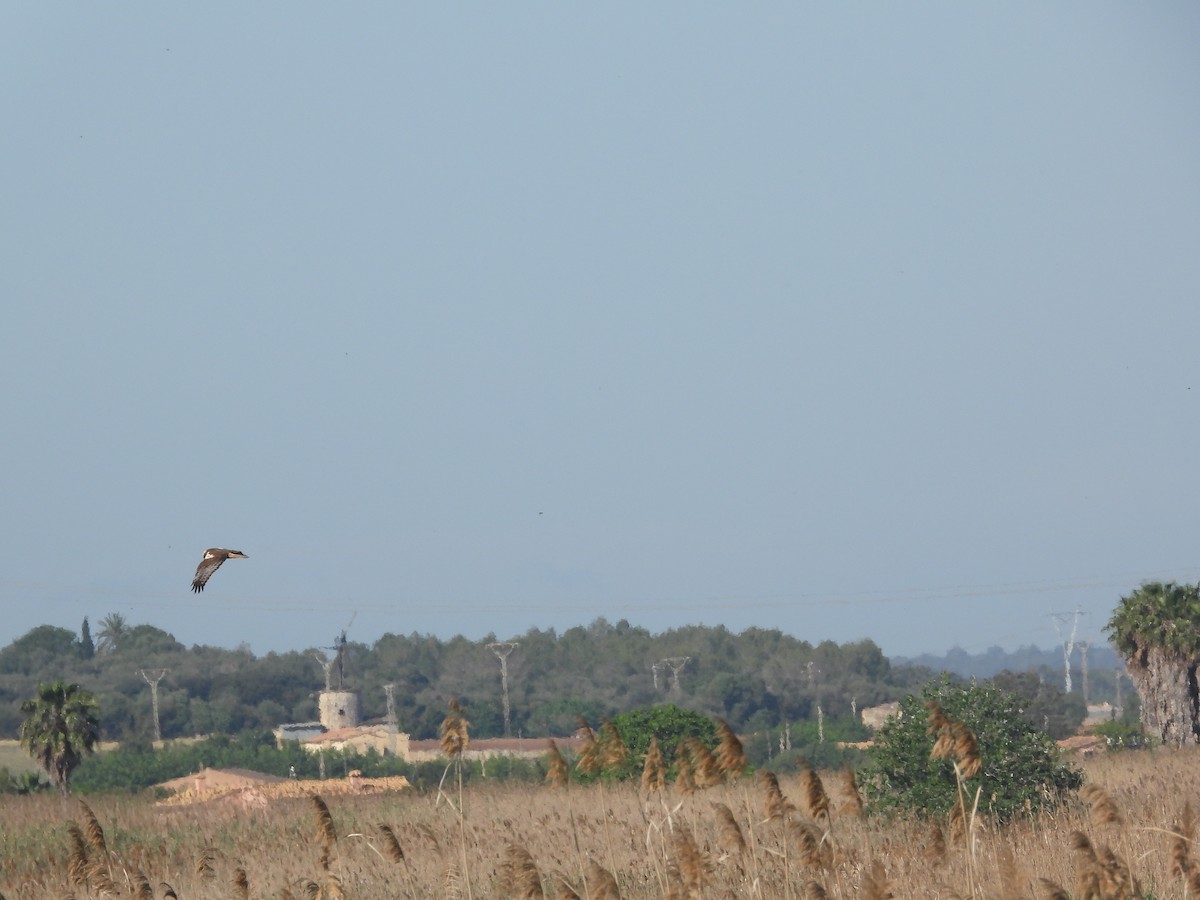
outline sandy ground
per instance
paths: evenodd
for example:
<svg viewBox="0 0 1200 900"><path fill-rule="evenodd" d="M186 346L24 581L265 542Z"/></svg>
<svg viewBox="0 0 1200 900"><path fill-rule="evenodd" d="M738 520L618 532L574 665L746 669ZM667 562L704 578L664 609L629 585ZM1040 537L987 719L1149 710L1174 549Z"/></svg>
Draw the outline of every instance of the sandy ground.
<svg viewBox="0 0 1200 900"><path fill-rule="evenodd" d="M320 780L291 779L243 770L216 770L207 768L198 773L162 783L158 787L174 792L171 796L159 802L165 805L179 805L217 800L234 801L245 806L261 806L274 799L285 797L305 797L317 794L324 796L340 796L404 790L410 787L408 780L402 776L379 778L368 778L357 776Z"/></svg>

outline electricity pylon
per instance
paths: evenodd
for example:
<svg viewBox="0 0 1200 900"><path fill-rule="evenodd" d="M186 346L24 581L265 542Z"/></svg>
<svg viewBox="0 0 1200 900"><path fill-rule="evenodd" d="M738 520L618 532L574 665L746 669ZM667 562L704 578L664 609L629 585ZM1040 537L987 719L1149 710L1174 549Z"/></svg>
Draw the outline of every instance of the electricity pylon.
<svg viewBox="0 0 1200 900"><path fill-rule="evenodd" d="M397 686L393 683L388 683L383 685L387 700L387 717L386 721L388 732L391 737L394 756L398 756L398 720L396 712L394 691Z"/></svg>
<svg viewBox="0 0 1200 900"><path fill-rule="evenodd" d="M151 689L153 720L155 741L162 742L159 715L158 692L158 684L167 673L168 669L156 669L152 670L140 669L139 672Z"/></svg>
<svg viewBox="0 0 1200 900"><path fill-rule="evenodd" d="M669 692L675 696L679 696L682 692L679 674L690 660L690 656L681 656L665 658L660 662L671 670L671 684Z"/></svg>
<svg viewBox="0 0 1200 900"><path fill-rule="evenodd" d="M1089 642L1080 642L1079 645L1081 657L1081 686L1084 703L1086 708L1088 702L1089 689L1088 680L1088 658Z"/></svg>
<svg viewBox="0 0 1200 900"><path fill-rule="evenodd" d="M327 659L323 653L313 652L313 657L322 667L324 671L325 691L328 692L332 691L331 684L331 677L332 669L337 659Z"/></svg>
<svg viewBox="0 0 1200 900"><path fill-rule="evenodd" d="M508 681L507 657L519 646L517 642L494 642L487 645L499 660L501 669L503 718L504 722L504 737L511 737L510 716L510 707Z"/></svg>
<svg viewBox="0 0 1200 900"><path fill-rule="evenodd" d="M1072 689L1072 683L1070 669L1070 659L1075 643L1079 619L1083 612L1078 606L1073 613L1052 613L1051 615L1055 622L1056 631L1063 642L1064 658L1064 675L1065 693L1070 693ZM1063 639L1063 627L1068 619L1071 619L1072 623L1069 637Z"/></svg>

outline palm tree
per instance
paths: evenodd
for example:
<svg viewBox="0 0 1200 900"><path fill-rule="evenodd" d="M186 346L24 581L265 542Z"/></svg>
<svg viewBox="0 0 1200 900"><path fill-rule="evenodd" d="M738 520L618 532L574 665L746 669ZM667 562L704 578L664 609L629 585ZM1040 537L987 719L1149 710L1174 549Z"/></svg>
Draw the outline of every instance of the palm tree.
<svg viewBox="0 0 1200 900"><path fill-rule="evenodd" d="M94 752L99 736L98 708L94 696L78 686L59 682L39 684L38 695L23 702L19 710L26 716L20 730L21 745L35 758L65 797L70 793L69 778L85 756Z"/></svg>
<svg viewBox="0 0 1200 900"><path fill-rule="evenodd" d="M121 642L129 634L129 627L124 617L118 613L111 613L100 621L101 629L97 636L97 653L110 653L117 649Z"/></svg>
<svg viewBox="0 0 1200 900"><path fill-rule="evenodd" d="M1197 683L1197 670L1200 666L1200 587L1186 584L1146 582L1136 591L1121 600L1106 628L1114 645L1125 658L1127 671L1140 697L1143 730L1158 737L1166 744L1200 743L1200 687Z"/></svg>

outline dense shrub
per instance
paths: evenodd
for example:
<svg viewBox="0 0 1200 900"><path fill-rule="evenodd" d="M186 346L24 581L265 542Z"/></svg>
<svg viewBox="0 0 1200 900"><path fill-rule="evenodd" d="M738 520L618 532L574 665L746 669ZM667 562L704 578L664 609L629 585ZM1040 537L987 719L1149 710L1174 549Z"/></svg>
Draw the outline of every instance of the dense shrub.
<svg viewBox="0 0 1200 900"><path fill-rule="evenodd" d="M936 702L947 715L961 721L974 733L982 766L980 774L965 781L966 794L972 803L978 791L980 810L1003 820L1023 811L1033 811L1055 805L1082 785L1082 773L1061 762L1057 744L1023 717L1020 699L989 684L960 685L945 677L928 683L919 695L910 695L902 701L898 716L889 719L877 734L863 787L874 806L885 810L945 815L957 801L956 775L950 760L930 758L934 742L928 728L927 703Z"/></svg>
<svg viewBox="0 0 1200 900"><path fill-rule="evenodd" d="M1113 720L1096 725L1091 732L1105 741L1105 749L1112 751L1145 749L1153 746L1153 739L1146 736L1139 724L1118 720Z"/></svg>
<svg viewBox="0 0 1200 900"><path fill-rule="evenodd" d="M630 760L640 764L649 746L651 737L657 737L659 748L669 761L679 741L688 737L694 737L710 748L716 745L717 737L716 723L710 717L669 704L637 708L613 717L612 722L629 752Z"/></svg>

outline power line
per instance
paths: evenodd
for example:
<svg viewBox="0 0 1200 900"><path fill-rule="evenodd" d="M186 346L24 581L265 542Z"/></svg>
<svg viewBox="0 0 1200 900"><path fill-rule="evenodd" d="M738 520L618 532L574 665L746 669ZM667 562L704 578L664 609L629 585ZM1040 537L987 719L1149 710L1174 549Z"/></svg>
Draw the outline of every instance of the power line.
<svg viewBox="0 0 1200 900"><path fill-rule="evenodd" d="M980 599L1027 594L1042 594L1092 589L1119 589L1147 580L1146 572L1136 574L1084 576L1069 580L1016 581L995 583L812 592L789 592L753 595L639 597L606 609L611 612L663 611L701 609L766 609L800 607L908 603ZM119 596L123 605L136 608L150 603L128 602L129 598L170 600L173 606L207 610L249 608L265 611L308 612L327 612L328 605L314 596L280 595L275 596L231 594L189 602L167 592L126 590ZM441 604L451 604L460 611L562 610L559 600L529 601L505 595L484 603L465 601L459 605L452 597ZM97 591L89 585L56 583L17 583L0 581L0 589L12 591L69 592L79 596L68 598L69 602L117 595ZM1200 580L1200 570L1180 568L1167 570L1174 576L1153 575L1149 580ZM360 609L389 612L394 608L391 599L373 603L356 603Z"/></svg>

